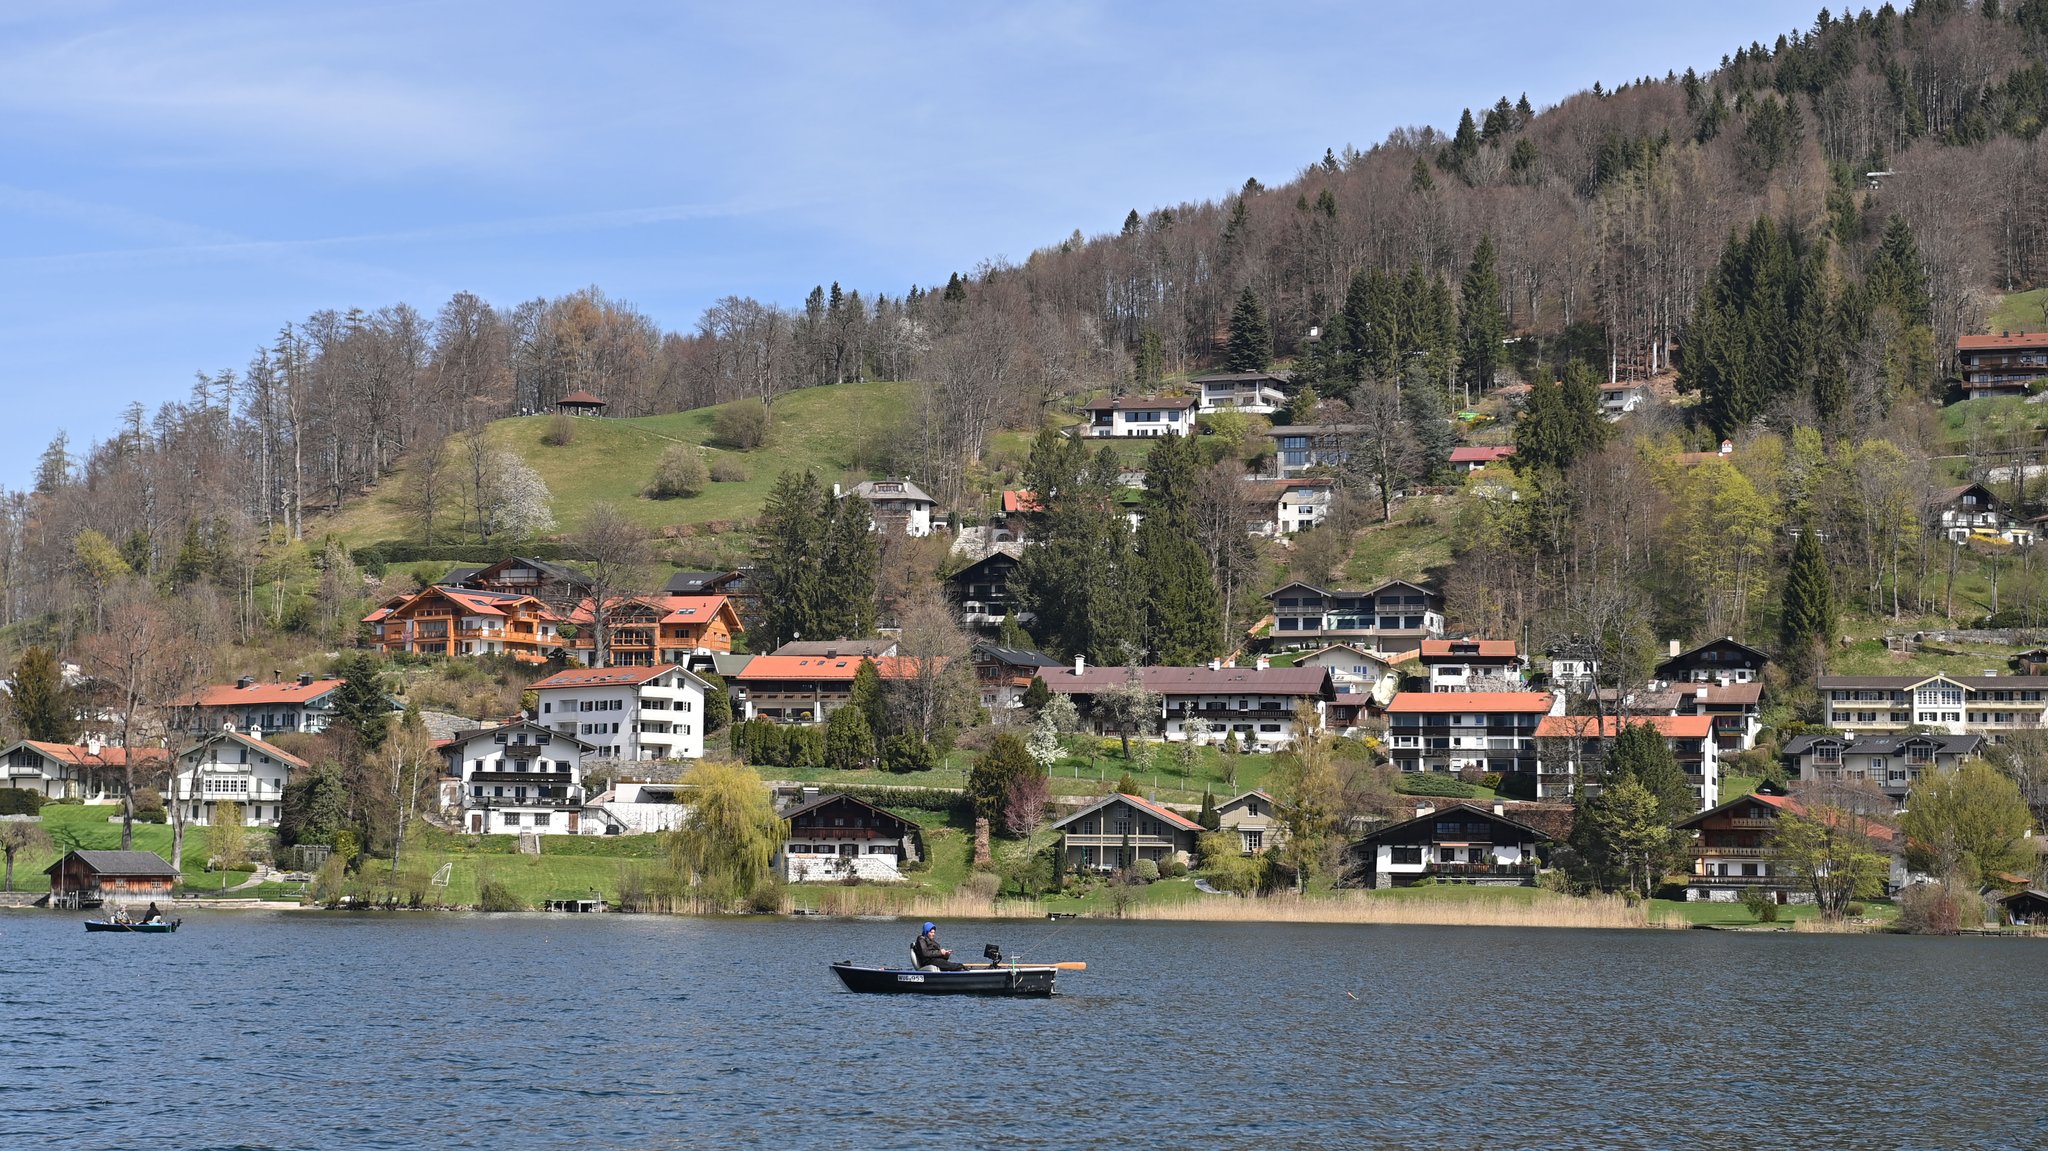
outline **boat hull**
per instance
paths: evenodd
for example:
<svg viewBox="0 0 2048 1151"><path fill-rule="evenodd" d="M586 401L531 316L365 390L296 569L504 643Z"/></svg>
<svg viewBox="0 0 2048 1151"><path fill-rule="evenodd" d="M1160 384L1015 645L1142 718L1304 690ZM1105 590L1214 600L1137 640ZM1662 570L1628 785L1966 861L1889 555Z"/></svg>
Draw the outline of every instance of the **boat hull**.
<svg viewBox="0 0 2048 1151"><path fill-rule="evenodd" d="M850 992L884 994L961 995L1023 997L1044 997L1052 995L1057 969L1047 966L1007 965L991 968L973 968L955 972L893 969L836 962L830 966Z"/></svg>
<svg viewBox="0 0 2048 1151"><path fill-rule="evenodd" d="M181 921L145 924L122 924L105 921L87 920L85 924L86 932L111 932L157 934L174 933Z"/></svg>

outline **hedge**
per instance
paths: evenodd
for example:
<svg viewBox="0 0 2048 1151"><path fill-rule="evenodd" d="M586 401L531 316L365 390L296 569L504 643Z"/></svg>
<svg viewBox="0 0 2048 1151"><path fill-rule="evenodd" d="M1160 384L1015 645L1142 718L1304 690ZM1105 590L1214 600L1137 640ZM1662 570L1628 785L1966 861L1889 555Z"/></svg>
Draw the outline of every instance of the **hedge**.
<svg viewBox="0 0 2048 1151"><path fill-rule="evenodd" d="M1431 797L1468 798L1475 794L1475 788L1453 777L1431 773L1403 773L1395 779L1395 790L1402 794Z"/></svg>
<svg viewBox="0 0 2048 1151"><path fill-rule="evenodd" d="M22 788L0 788L0 815L38 815L43 802L43 797L40 793Z"/></svg>

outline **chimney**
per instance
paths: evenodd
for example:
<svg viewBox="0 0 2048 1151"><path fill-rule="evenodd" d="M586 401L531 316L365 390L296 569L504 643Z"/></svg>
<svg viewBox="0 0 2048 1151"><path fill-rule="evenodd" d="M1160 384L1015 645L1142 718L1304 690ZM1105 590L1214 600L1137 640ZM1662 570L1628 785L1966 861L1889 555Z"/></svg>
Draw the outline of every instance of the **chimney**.
<svg viewBox="0 0 2048 1151"><path fill-rule="evenodd" d="M1703 702L1708 698L1710 685L1702 684L1696 689L1695 700Z"/></svg>
<svg viewBox="0 0 2048 1151"><path fill-rule="evenodd" d="M246 690L252 687L254 683L254 676L245 675L238 678L236 686L241 690Z"/></svg>
<svg viewBox="0 0 2048 1151"><path fill-rule="evenodd" d="M1415 817L1419 818L1433 814L1436 810L1434 806L1428 803L1418 802L1415 806Z"/></svg>
<svg viewBox="0 0 2048 1151"><path fill-rule="evenodd" d="M1208 669L1212 671L1220 671L1222 667L1222 661L1218 658L1212 658L1208 663Z"/></svg>
<svg viewBox="0 0 2048 1151"><path fill-rule="evenodd" d="M95 757L99 756L103 746L102 740L99 734L95 733L88 736L85 743L85 748L89 756Z"/></svg>
<svg viewBox="0 0 2048 1151"><path fill-rule="evenodd" d="M263 734L262 729L258 726L252 724L247 733L247 738L253 741L261 742Z"/></svg>
<svg viewBox="0 0 2048 1151"><path fill-rule="evenodd" d="M1505 817L1505 808L1503 803L1499 802L1492 803L1492 813L1496 816Z"/></svg>
<svg viewBox="0 0 2048 1151"><path fill-rule="evenodd" d="M1072 674L1077 677L1083 675L1085 670L1085 654L1076 654L1074 658Z"/></svg>
<svg viewBox="0 0 2048 1151"><path fill-rule="evenodd" d="M1681 648L1680 641L1674 638L1667 641L1668 647L1668 651L1667 658L1674 658L1681 654Z"/></svg>
<svg viewBox="0 0 2048 1151"><path fill-rule="evenodd" d="M1256 670L1262 672L1269 670L1271 665L1270 659L1264 654L1257 656L1255 663Z"/></svg>
<svg viewBox="0 0 2048 1151"><path fill-rule="evenodd" d="M835 482L832 486L832 495L835 500L842 498L842 488L840 484Z"/></svg>
<svg viewBox="0 0 2048 1151"><path fill-rule="evenodd" d="M302 687L309 687L314 682L314 678L311 673L300 673L298 677L298 684Z"/></svg>

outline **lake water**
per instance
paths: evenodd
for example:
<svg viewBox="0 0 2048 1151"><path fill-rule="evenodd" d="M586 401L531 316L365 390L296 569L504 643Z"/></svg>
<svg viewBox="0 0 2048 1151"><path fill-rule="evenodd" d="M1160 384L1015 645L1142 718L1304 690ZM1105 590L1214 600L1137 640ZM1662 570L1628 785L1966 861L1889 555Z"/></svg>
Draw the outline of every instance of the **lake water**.
<svg viewBox="0 0 2048 1151"><path fill-rule="evenodd" d="M1050 1002L861 996L843 992L824 964L905 958L913 922L289 913L190 914L176 936L87 935L73 915L0 913L0 1149L411 1148L965 1147L2010 1148L2048 1148L2048 946L2033 941L1655 932L1083 922L947 922L941 934L963 958L992 941L1031 959L1087 961Z"/></svg>

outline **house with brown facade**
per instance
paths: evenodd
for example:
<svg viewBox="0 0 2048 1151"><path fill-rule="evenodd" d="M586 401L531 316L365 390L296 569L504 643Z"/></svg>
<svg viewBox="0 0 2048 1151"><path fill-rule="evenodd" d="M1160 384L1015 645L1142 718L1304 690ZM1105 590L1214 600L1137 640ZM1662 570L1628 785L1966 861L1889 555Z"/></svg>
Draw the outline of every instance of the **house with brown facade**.
<svg viewBox="0 0 2048 1151"><path fill-rule="evenodd" d="M50 903L52 907L97 907L109 903L119 906L137 905L160 900L168 903L179 874L166 860L152 852L128 850L71 850L44 870L50 878Z"/></svg>
<svg viewBox="0 0 2048 1151"><path fill-rule="evenodd" d="M1685 888L1687 901L1731 902L1740 898L1742 891L1758 887L1775 895L1780 903L1811 900L1798 889L1799 877L1788 873L1777 860L1771 837L1784 813L1804 814L1806 809L1790 796L1760 791L1717 806L1676 825L1676 831L1692 833L1692 873ZM1896 860L1896 833L1887 825L1865 820L1859 826L1878 852L1894 856L1894 880L1903 874Z"/></svg>
<svg viewBox="0 0 2048 1151"><path fill-rule="evenodd" d="M836 652L814 656L774 654L754 657L741 671L728 678L740 720L765 719L780 723L822 724L832 711L848 702L854 678L866 657L855 650ZM914 674L914 664L890 654L874 659L879 676L886 681ZM850 648L862 641L848 641Z"/></svg>
<svg viewBox="0 0 2048 1151"><path fill-rule="evenodd" d="M1277 846L1285 839L1285 828L1277 813L1275 800L1263 790L1254 789L1231 798L1217 807L1219 830L1238 835L1243 855L1252 856Z"/></svg>
<svg viewBox="0 0 2048 1151"><path fill-rule="evenodd" d="M1170 861L1191 862L1202 827L1187 817L1151 801L1129 794L1113 793L1052 824L1062 835L1062 851L1067 869L1105 873L1127 869L1142 858L1159 863Z"/></svg>
<svg viewBox="0 0 2048 1151"><path fill-rule="evenodd" d="M543 663L562 646L557 615L546 602L530 594L434 585L412 594L394 597L362 619L370 630L372 646L384 655L411 654L451 657L505 654L526 663Z"/></svg>
<svg viewBox="0 0 2048 1151"><path fill-rule="evenodd" d="M2048 332L2004 331L1996 334L1971 334L1958 337L1956 367L1960 374L1962 392L1967 399L1979 399L2007 395L2025 395L2036 382L2048 381Z"/></svg>
<svg viewBox="0 0 2048 1151"><path fill-rule="evenodd" d="M1051 693L1070 696L1085 721L1100 735L1112 735L1120 732L1091 714L1093 701L1098 693L1136 681L1161 700L1159 717L1131 734L1161 736L1172 742L1194 737L1200 742L1221 743L1233 734L1246 749L1276 749L1290 743L1296 735L1296 712L1304 707L1321 719L1335 693L1330 673L1323 668L1227 667L1218 661L1204 667L1090 667L1078 656L1072 666L1046 670L1042 677Z"/></svg>
<svg viewBox="0 0 2048 1151"><path fill-rule="evenodd" d="M1456 803L1440 809L1426 809L1413 818L1381 828L1362 837L1349 847L1352 880L1371 888L1405 887L1423 879L1514 887L1533 883L1540 865L1539 850L1551 842L1550 834L1506 815L1504 804L1485 807L1472 803Z"/></svg>
<svg viewBox="0 0 2048 1151"><path fill-rule="evenodd" d="M788 882L833 881L851 877L882 881L902 879L901 865L921 859L920 825L846 794L828 794L782 812L788 830L775 865Z"/></svg>
<svg viewBox="0 0 2048 1151"><path fill-rule="evenodd" d="M695 653L731 652L735 636L743 630L736 608L727 596L643 595L608 599L606 667L648 667L664 663L684 664ZM596 614L594 601L587 598L577 603L567 618L576 632L563 646L576 661L589 666L595 658Z"/></svg>

